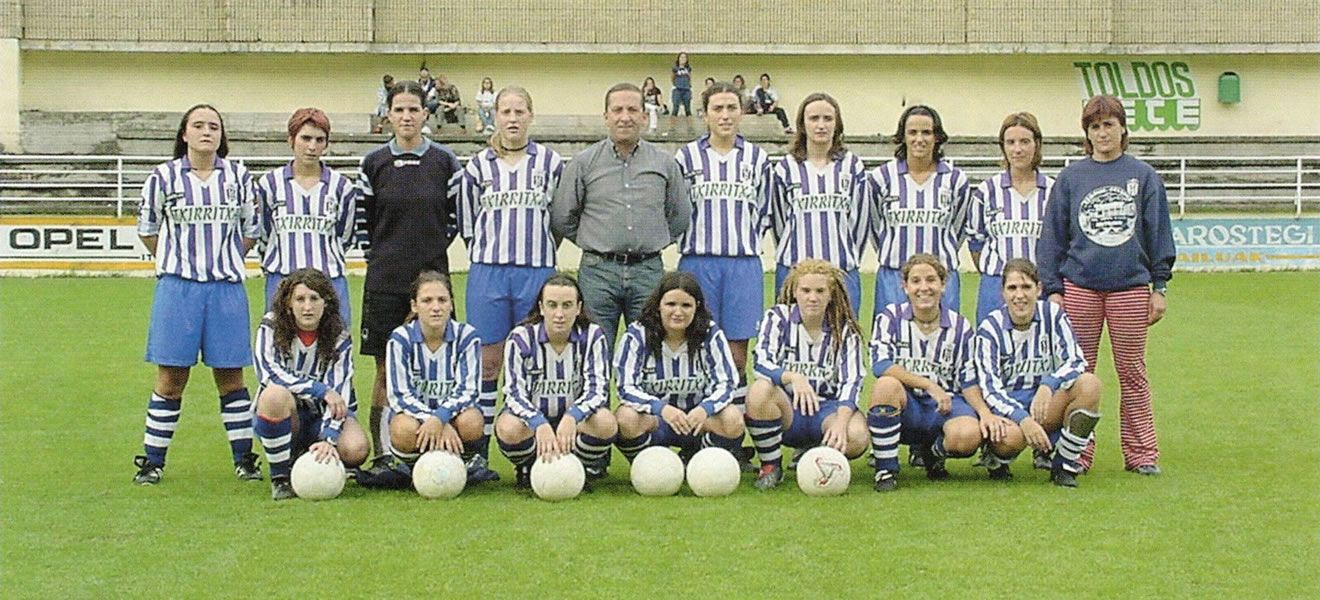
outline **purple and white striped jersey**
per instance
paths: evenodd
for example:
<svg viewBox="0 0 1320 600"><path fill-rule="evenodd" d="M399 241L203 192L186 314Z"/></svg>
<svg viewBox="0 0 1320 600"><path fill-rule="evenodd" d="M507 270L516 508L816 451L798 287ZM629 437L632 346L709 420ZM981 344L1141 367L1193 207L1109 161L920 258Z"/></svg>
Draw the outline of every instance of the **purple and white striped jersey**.
<svg viewBox="0 0 1320 600"><path fill-rule="evenodd" d="M660 359L656 358L646 343L645 329L640 322L633 322L627 329L617 351L615 362L618 389L621 403L635 409L640 413L659 417L664 406L672 405L686 413L700 404L708 415L713 415L724 409L732 400L731 394L737 383L737 370L725 336L713 323L705 341L691 358L687 341L674 350L662 341Z"/></svg>
<svg viewBox="0 0 1320 600"><path fill-rule="evenodd" d="M1029 415L1022 404L1012 396L1013 392L1035 392L1042 384L1054 391L1069 388L1086 369L1087 362L1063 308L1044 300L1037 300L1035 316L1027 330L1015 329L1006 307L990 313L977 329L974 345L980 385L987 403L993 412L1020 422Z"/></svg>
<svg viewBox="0 0 1320 600"><path fill-rule="evenodd" d="M824 260L846 271L857 269L864 245L869 224L869 212L865 198L866 174L862 161L849 151L820 169L808 162L799 162L790 155L784 157L773 165L769 225L776 239L776 260L778 265L790 267L803 260L811 258Z"/></svg>
<svg viewBox="0 0 1320 600"><path fill-rule="evenodd" d="M300 268L314 268L333 278L345 275L344 252L354 241L354 228L357 199L361 193L354 181L322 164L320 180L310 189L304 189L296 181L291 163L260 176L256 184L262 226L260 242L263 247L262 267L265 272L287 275Z"/></svg>
<svg viewBox="0 0 1320 600"><path fill-rule="evenodd" d="M942 309L938 327L928 335L921 332L915 320L911 303L905 302L901 304L890 304L877 314L873 325L870 349L873 373L878 377L895 364L913 374L928 378L950 394L960 394L963 390L977 385L976 368L973 353L973 327L969 321L951 309ZM922 389L910 389L910 393L917 398L929 398L929 393Z"/></svg>
<svg viewBox="0 0 1320 600"><path fill-rule="evenodd" d="M760 255L760 236L763 231L771 181L769 157L762 149L739 135L735 137L734 149L729 155L721 155L708 143L711 135L707 134L683 147L675 154L680 170L689 183L689 199L692 205L692 213L688 228L680 240L679 250L684 255L740 257Z"/></svg>
<svg viewBox="0 0 1320 600"><path fill-rule="evenodd" d="M288 349L287 357L282 358L276 347L273 313L265 313L257 331L254 355L254 365L260 386L278 385L289 390L298 402L315 402L321 413L320 438L336 444L345 419L333 419L323 404L326 393L330 390L337 392L347 405L350 417L356 412L356 400L352 393L353 362L351 337L346 329L336 343L333 363L326 365L317 365L317 350L321 340L313 341L311 345L305 345L295 336Z"/></svg>
<svg viewBox="0 0 1320 600"><path fill-rule="evenodd" d="M570 331L569 342L562 353L556 352L549 340L544 323L518 326L511 332L505 345L504 368L505 408L533 429L565 414L571 414L580 423L596 410L608 407L609 355L603 330L593 323L586 328L575 327Z"/></svg>
<svg viewBox="0 0 1320 600"><path fill-rule="evenodd" d="M216 157L212 174L205 182L195 177L189 158L185 156L156 166L144 182L137 231L144 236L158 236L155 257L157 275L171 275L197 282L225 281L240 282L245 279L244 238L256 240L261 232L253 180L247 169L239 163Z"/></svg>
<svg viewBox="0 0 1320 600"><path fill-rule="evenodd" d="M799 307L780 304L771 307L763 317L756 350L754 369L757 377L767 379L779 386L783 385L782 377L785 372L794 372L807 377L813 390L820 396L838 400L854 405L858 404L865 375L864 358L860 336L853 333L847 333L838 352L833 349L834 332L826 327L819 340L812 340L802 323Z"/></svg>
<svg viewBox="0 0 1320 600"><path fill-rule="evenodd" d="M420 322L415 320L400 326L393 331L387 344L386 383L389 406L394 414L405 414L422 421L432 415L447 424L461 412L477 405L481 376L480 343L474 327L450 319L446 325L442 344L433 352L426 344Z"/></svg>
<svg viewBox="0 0 1320 600"><path fill-rule="evenodd" d="M959 261L958 252L964 238L964 225L970 203L969 180L963 172L944 161L938 162L934 173L919 185L911 178L906 161L894 159L874 169L869 174L869 204L874 217L870 237L877 251L879 263L882 267L898 270L913 254L924 253L936 255L950 271L956 269Z"/></svg>
<svg viewBox="0 0 1320 600"><path fill-rule="evenodd" d="M475 263L532 267L553 267L555 263L556 243L551 233L549 207L563 169L563 161L558 153L537 143L529 142L524 157L515 165L510 165L499 159L493 150L487 148L471 158L457 177L457 218L462 236L467 244L470 262Z"/></svg>
<svg viewBox="0 0 1320 600"><path fill-rule="evenodd" d="M1036 263L1036 248L1042 232L1042 219L1053 180L1037 171L1035 192L1025 197L1013 188L1011 174L1004 171L982 182L973 193L966 229L970 248L980 252L978 267L982 274L998 276L1002 274L1005 263L1014 258L1024 258Z"/></svg>

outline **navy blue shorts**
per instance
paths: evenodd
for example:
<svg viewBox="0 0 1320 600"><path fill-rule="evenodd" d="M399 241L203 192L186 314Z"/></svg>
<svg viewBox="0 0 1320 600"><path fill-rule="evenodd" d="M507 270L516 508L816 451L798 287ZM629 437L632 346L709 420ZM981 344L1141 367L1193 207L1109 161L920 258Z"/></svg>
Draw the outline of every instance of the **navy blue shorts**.
<svg viewBox="0 0 1320 600"><path fill-rule="evenodd" d="M682 256L678 265L678 270L690 273L697 279L714 320L729 340L747 340L757 337L759 320L764 315L763 272L760 257Z"/></svg>
<svg viewBox="0 0 1320 600"><path fill-rule="evenodd" d="M465 294L466 321L475 327L479 338L483 344L501 343L505 340L514 325L528 316L543 283L556 272L553 267L526 267L510 265L492 265L473 263L470 268Z"/></svg>
<svg viewBox="0 0 1320 600"><path fill-rule="evenodd" d="M946 415L938 413L936 400L928 398L915 398L909 390L907 397L907 403L901 415L901 427L900 444L921 444L928 443L941 434L943 426L947 420L959 417L979 418L961 394L953 394L950 413Z"/></svg>
<svg viewBox="0 0 1320 600"><path fill-rule="evenodd" d="M695 435L682 435L675 431L664 419L657 416L658 426L656 430L652 432L651 442L651 446L675 447L679 447L686 450L693 450L700 449L701 443L701 436Z"/></svg>
<svg viewBox="0 0 1320 600"><path fill-rule="evenodd" d="M409 295L365 290L363 294L361 330L361 354L385 358L387 342L394 329L401 325L411 311L411 299Z"/></svg>
<svg viewBox="0 0 1320 600"><path fill-rule="evenodd" d="M152 304L145 360L156 365L174 367L190 367L196 364L199 352L205 365L214 368L241 368L251 366L253 361L247 295L243 283L226 281L198 282L164 274L158 279Z"/></svg>
<svg viewBox="0 0 1320 600"><path fill-rule="evenodd" d="M819 445L823 438L824 421L830 416L836 413L840 407L844 406L844 402L835 399L821 398L819 408L815 414L810 416L804 415L795 408L793 410L793 417L791 425L783 434L782 440L784 445L796 448L810 448ZM790 406L792 404L790 395Z"/></svg>
<svg viewBox="0 0 1320 600"><path fill-rule="evenodd" d="M332 286L338 297L341 319L346 329L351 330L352 323L351 318L351 307L346 279L343 276L331 279ZM265 273L265 308L264 312L268 313L272 310L276 292L280 283L286 276L279 273Z"/></svg>
<svg viewBox="0 0 1320 600"><path fill-rule="evenodd" d="M297 426L293 432L290 449L291 453L291 460L295 460L304 453L314 444L320 440L320 431L322 424L322 413L320 407L312 403L299 400L295 401L297 414Z"/></svg>

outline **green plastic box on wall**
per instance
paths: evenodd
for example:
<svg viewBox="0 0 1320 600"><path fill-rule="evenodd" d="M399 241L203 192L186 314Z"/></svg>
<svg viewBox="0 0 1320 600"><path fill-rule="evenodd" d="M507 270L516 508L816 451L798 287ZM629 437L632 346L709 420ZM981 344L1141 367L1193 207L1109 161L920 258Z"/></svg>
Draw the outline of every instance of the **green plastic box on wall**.
<svg viewBox="0 0 1320 600"><path fill-rule="evenodd" d="M1218 99L1220 103L1227 104L1235 104L1241 102L1241 84L1240 77L1234 72L1224 72L1219 76L1218 85Z"/></svg>

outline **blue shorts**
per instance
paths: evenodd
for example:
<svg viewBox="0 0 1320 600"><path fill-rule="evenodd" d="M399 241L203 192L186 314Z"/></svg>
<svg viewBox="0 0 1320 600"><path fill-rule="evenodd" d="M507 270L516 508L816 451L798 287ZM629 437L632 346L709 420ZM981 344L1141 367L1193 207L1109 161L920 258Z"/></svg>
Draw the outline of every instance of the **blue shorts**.
<svg viewBox="0 0 1320 600"><path fill-rule="evenodd" d="M900 444L928 444L941 434L945 422L956 417L968 417L977 418L977 414L960 394L953 394L952 405L948 415L938 413L936 400L928 398L915 398L909 390L907 397L907 404L901 415L901 427Z"/></svg>
<svg viewBox="0 0 1320 600"><path fill-rule="evenodd" d="M982 274L980 278L976 309L976 325L983 321L989 313L1004 306L1002 291L1002 276Z"/></svg>
<svg viewBox="0 0 1320 600"><path fill-rule="evenodd" d="M657 416L658 426L656 430L651 433L651 446L674 447L679 447L686 450L693 450L700 449L701 443L701 436L680 434L673 430L672 428L664 419Z"/></svg>
<svg viewBox="0 0 1320 600"><path fill-rule="evenodd" d="M553 267L526 267L510 265L493 265L473 263L470 267L465 294L466 322L474 326L483 344L503 343L515 324L526 318L533 306L542 284L556 272Z"/></svg>
<svg viewBox="0 0 1320 600"><path fill-rule="evenodd" d="M814 415L806 416L794 408L792 424L783 434L782 440L784 445L795 448L810 448L819 445L823 438L824 421L844 406L844 402L834 399L821 398L819 409Z"/></svg>
<svg viewBox="0 0 1320 600"><path fill-rule="evenodd" d="M222 281L196 282L165 274L158 279L152 304L145 360L156 365L174 367L190 367L196 364L199 350L204 364L213 368L241 368L251 366L253 361L247 294L243 283Z"/></svg>
<svg viewBox="0 0 1320 600"><path fill-rule="evenodd" d="M705 300L714 320L729 340L746 340L757 337L759 321L763 314L763 273L760 257L684 256L679 261L678 270L692 274L700 284Z"/></svg>
<svg viewBox="0 0 1320 600"><path fill-rule="evenodd" d="M844 279L853 313L857 315L860 309L861 295L861 290L860 275L858 270L854 269L849 271L844 271ZM774 294L777 301L790 269L782 265L777 265L776 269L775 288Z"/></svg>
<svg viewBox="0 0 1320 600"><path fill-rule="evenodd" d="M341 319L346 330L351 331L352 326L348 287L345 277L331 278L332 286L338 297ZM280 282L284 279L285 275L278 273L265 273L265 309L263 314L271 311Z"/></svg>
<svg viewBox="0 0 1320 600"><path fill-rule="evenodd" d="M878 270L875 278L873 316L890 304L900 304L908 300L902 285L902 278L900 270L881 266ZM946 288L941 300L942 306L960 313L960 280L958 271L951 270L946 283Z"/></svg>

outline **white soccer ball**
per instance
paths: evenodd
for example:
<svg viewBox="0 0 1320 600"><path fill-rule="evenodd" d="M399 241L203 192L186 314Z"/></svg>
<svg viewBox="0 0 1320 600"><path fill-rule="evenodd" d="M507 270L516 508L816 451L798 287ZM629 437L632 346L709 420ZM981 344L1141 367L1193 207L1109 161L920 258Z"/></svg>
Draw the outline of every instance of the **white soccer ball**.
<svg viewBox="0 0 1320 600"><path fill-rule="evenodd" d="M837 450L826 446L821 446L807 450L798 463L796 473L798 486L808 496L835 496L843 494L849 486L851 474L850 465L846 456Z"/></svg>
<svg viewBox="0 0 1320 600"><path fill-rule="evenodd" d="M741 474L737 459L727 450L717 447L708 447L696 453L689 461L686 471L688 486L699 497L713 497L729 495L737 488Z"/></svg>
<svg viewBox="0 0 1320 600"><path fill-rule="evenodd" d="M585 470L580 460L574 454L564 454L549 463L540 459L535 460L529 476L534 493L543 500L556 501L572 499L579 495L583 489L585 481Z"/></svg>
<svg viewBox="0 0 1320 600"><path fill-rule="evenodd" d="M631 467L631 481L636 491L643 496L668 496L677 493L683 483L685 472L681 458L668 447L654 446L641 451L635 458Z"/></svg>
<svg viewBox="0 0 1320 600"><path fill-rule="evenodd" d="M449 499L458 496L463 490L466 484L467 475L466 468L461 458L452 452L435 450L427 452L420 457L412 468L412 478L414 487L421 497L432 499L440 498Z"/></svg>
<svg viewBox="0 0 1320 600"><path fill-rule="evenodd" d="M314 453L306 452L296 460L291 472L290 483L298 497L310 500L326 500L335 498L343 491L347 473L342 463L337 458L328 464L317 462Z"/></svg>

